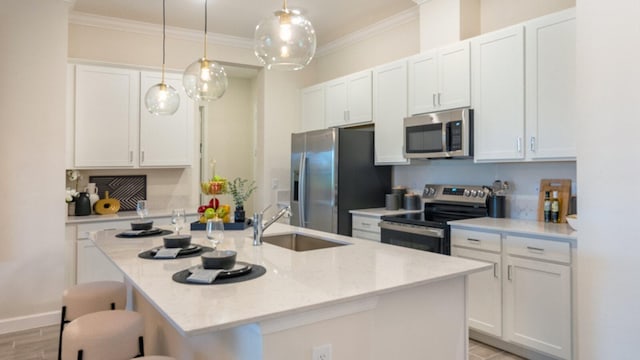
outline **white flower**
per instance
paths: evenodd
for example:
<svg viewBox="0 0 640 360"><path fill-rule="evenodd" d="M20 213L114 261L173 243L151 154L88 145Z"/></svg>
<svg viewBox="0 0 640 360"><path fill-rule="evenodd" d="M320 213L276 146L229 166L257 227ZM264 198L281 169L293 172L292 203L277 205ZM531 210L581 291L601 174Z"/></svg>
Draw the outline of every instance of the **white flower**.
<svg viewBox="0 0 640 360"><path fill-rule="evenodd" d="M70 181L74 181L78 180L79 176L79 172L76 170L68 170L67 173L68 178Z"/></svg>
<svg viewBox="0 0 640 360"><path fill-rule="evenodd" d="M68 188L66 190L66 194L65 201L68 203L73 202L75 197L78 195L78 192L75 190Z"/></svg>

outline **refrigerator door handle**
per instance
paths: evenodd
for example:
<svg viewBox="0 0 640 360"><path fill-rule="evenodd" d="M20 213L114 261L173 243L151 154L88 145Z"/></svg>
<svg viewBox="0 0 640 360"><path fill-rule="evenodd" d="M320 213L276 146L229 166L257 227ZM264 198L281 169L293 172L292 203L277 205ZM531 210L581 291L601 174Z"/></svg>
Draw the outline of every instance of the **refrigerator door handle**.
<svg viewBox="0 0 640 360"><path fill-rule="evenodd" d="M300 219L300 227L306 227L305 212L306 201L305 203L306 193L305 189L306 187L306 151L301 154L301 158L299 164L299 187L298 191L299 195L298 204L298 211Z"/></svg>

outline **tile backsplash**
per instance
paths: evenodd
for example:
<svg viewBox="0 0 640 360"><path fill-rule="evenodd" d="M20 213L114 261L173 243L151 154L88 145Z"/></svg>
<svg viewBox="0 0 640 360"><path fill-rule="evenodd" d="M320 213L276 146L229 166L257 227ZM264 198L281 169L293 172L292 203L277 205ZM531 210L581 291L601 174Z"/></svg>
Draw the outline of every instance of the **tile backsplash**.
<svg viewBox="0 0 640 360"><path fill-rule="evenodd" d="M428 183L437 184L468 185L491 185L494 180L509 181L510 189L507 193L507 216L513 218L536 220L537 216L538 196L541 179L550 178L572 179L572 195L577 195L576 172L576 161L558 162L537 162L477 164L470 160L448 159L446 160L435 160L417 161L405 166L395 166L393 172L394 186L401 185L421 193L423 186Z"/></svg>
<svg viewBox="0 0 640 360"><path fill-rule="evenodd" d="M88 170L79 170L80 177L76 182L72 182L67 179L66 186L81 191L86 187L91 176L146 176L146 197L148 201L149 208L162 210L182 207L186 209L197 209L199 202L199 182L197 172L194 177L193 168L178 168L176 169L134 169Z"/></svg>

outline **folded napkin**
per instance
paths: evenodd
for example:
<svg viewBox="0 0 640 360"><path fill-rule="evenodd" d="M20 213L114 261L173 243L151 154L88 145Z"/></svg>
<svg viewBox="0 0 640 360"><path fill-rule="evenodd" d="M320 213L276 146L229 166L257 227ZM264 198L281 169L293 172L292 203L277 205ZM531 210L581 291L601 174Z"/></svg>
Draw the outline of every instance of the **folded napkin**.
<svg viewBox="0 0 640 360"><path fill-rule="evenodd" d="M206 269L198 267L191 270L191 274L186 279L186 281L196 283L204 283L209 284L213 283L218 275L225 270L221 269Z"/></svg>
<svg viewBox="0 0 640 360"><path fill-rule="evenodd" d="M161 247L163 248L159 248L154 256L154 258L176 258L182 249L183 248L167 248Z"/></svg>

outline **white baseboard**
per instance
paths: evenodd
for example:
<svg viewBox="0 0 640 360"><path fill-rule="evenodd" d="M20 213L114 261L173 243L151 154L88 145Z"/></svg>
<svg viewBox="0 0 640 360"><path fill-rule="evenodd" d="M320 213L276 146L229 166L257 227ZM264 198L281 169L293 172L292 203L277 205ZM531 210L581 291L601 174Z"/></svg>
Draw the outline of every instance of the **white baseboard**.
<svg viewBox="0 0 640 360"><path fill-rule="evenodd" d="M0 335L10 333L17 332L42 327L59 324L61 315L60 311L42 313L26 316L4 319L0 319Z"/></svg>

